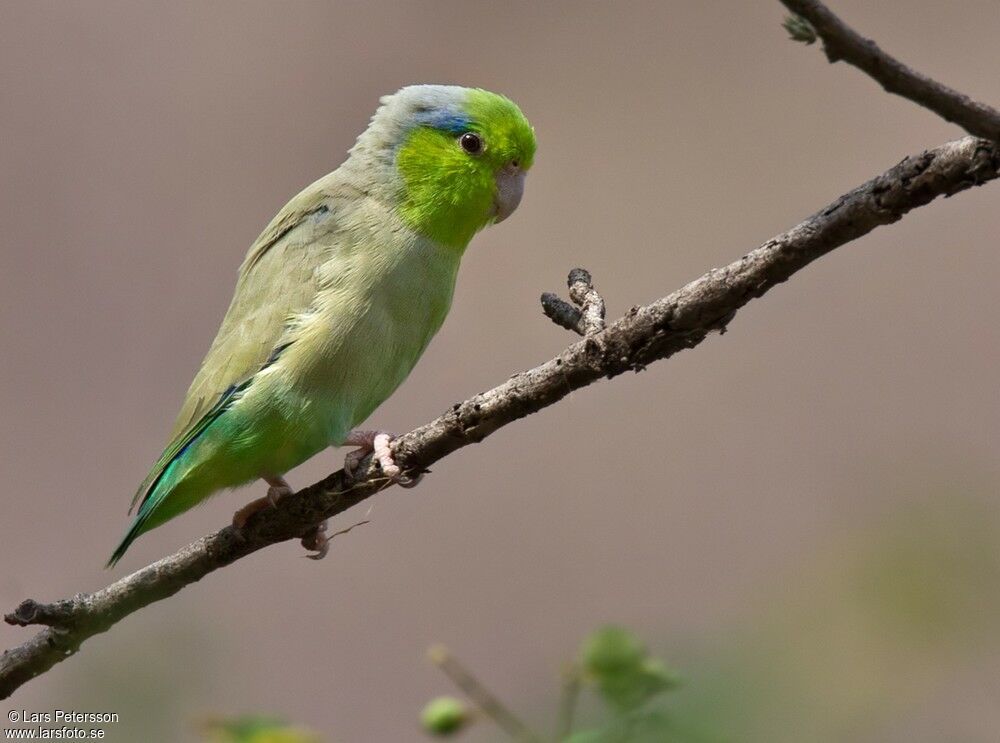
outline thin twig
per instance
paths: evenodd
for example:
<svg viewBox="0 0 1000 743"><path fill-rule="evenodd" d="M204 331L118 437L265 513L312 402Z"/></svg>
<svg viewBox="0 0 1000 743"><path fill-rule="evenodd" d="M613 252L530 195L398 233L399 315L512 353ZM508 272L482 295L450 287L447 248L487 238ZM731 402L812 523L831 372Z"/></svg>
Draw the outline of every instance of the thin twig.
<svg viewBox="0 0 1000 743"><path fill-rule="evenodd" d="M886 91L906 98L934 112L946 120L960 126L970 134L1000 142L1000 110L974 100L954 89L917 72L882 50L872 40L864 38L841 20L819 0L780 0L786 8L809 23L823 42L824 52L831 63L842 60L862 70L880 84Z"/></svg>
<svg viewBox="0 0 1000 743"><path fill-rule="evenodd" d="M489 717L506 733L513 739L522 743L538 743L541 739L474 676L441 644L431 648L428 652L429 659L445 673L477 706L483 713Z"/></svg>
<svg viewBox="0 0 1000 743"><path fill-rule="evenodd" d="M564 670L562 687L556 729L555 741L562 741L570 736L572 732L574 715L581 688L581 669L575 664L571 664Z"/></svg>
<svg viewBox="0 0 1000 743"><path fill-rule="evenodd" d="M943 195L948 196L997 178L1000 167L1000 146L969 136L911 157L841 197L789 231L775 237L726 267L712 270L677 291L646 306L633 309L605 329L572 344L547 363L515 375L493 389L456 404L438 418L396 439L394 456L406 472L418 472L463 447L481 441L505 425L554 404L574 390L628 371L640 371L648 364L699 344L711 333L723 329L737 310L823 255ZM98 591L51 604L23 604L4 618L12 625L50 624L26 642L5 652L0 660L0 698L7 697L23 684L74 654L85 640L108 629L136 610L172 595L211 572L272 544L302 537L317 524L344 511L391 485L368 458L359 465L356 476L349 481L342 470L250 517L241 532L228 526Z"/></svg>

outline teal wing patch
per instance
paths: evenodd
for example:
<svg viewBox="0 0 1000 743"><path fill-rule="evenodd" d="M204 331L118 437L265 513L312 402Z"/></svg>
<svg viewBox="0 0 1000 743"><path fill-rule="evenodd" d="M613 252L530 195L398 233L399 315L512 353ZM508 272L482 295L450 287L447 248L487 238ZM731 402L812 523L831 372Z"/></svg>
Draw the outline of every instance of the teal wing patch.
<svg viewBox="0 0 1000 743"><path fill-rule="evenodd" d="M140 511L166 472L168 467L181 456L190 446L228 407L236 395L249 385L251 378L237 385L232 385L200 419L167 447L133 497L128 513L132 513L138 503Z"/></svg>

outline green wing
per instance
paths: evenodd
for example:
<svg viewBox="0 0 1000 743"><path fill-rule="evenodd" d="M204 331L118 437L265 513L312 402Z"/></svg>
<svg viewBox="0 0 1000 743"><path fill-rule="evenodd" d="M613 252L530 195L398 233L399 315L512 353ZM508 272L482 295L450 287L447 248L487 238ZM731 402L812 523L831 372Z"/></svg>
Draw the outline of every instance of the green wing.
<svg viewBox="0 0 1000 743"><path fill-rule="evenodd" d="M250 248L240 270L235 293L216 337L189 389L175 423L170 442L134 496L129 512L148 497L170 463L225 409L228 402L269 360L281 344L289 320L308 310L318 290L318 271L337 241L331 237L317 239L317 232L333 235L336 231L336 210L344 204L344 186L335 182L331 174L308 187L289 202L275 217Z"/></svg>

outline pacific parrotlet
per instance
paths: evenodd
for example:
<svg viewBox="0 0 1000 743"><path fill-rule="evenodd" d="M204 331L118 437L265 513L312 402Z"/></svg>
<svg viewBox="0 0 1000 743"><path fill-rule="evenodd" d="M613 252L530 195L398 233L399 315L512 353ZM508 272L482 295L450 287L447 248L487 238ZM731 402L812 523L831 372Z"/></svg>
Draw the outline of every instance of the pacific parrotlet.
<svg viewBox="0 0 1000 743"><path fill-rule="evenodd" d="M353 430L402 383L440 327L450 307L460 260L471 238L483 227L506 219L519 204L536 145L533 129L518 107L507 98L478 88L415 84L386 97L340 167L304 189L280 211L251 246L241 266L234 296L216 337L188 391L169 442L133 499L136 515L108 564L115 565L136 538L220 491L263 478L270 486L270 501L291 492L282 475L327 447L350 445L375 454L387 476L401 479L385 433ZM235 515L237 526L266 499L260 499ZM319 530L311 544L323 555L327 545Z"/></svg>

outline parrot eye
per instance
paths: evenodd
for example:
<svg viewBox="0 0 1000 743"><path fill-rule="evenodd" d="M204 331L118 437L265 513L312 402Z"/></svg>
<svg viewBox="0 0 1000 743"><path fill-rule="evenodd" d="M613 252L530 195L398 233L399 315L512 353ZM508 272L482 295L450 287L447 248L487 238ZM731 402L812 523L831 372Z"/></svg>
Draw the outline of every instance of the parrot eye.
<svg viewBox="0 0 1000 743"><path fill-rule="evenodd" d="M483 139L478 134L471 132L467 132L461 135L459 142L464 151L470 154L475 155L482 152L484 145Z"/></svg>

